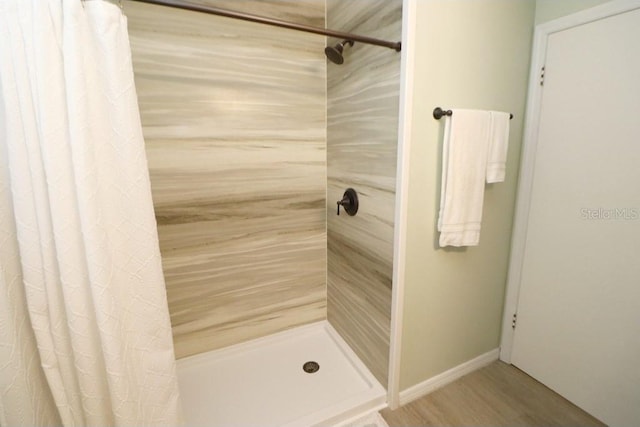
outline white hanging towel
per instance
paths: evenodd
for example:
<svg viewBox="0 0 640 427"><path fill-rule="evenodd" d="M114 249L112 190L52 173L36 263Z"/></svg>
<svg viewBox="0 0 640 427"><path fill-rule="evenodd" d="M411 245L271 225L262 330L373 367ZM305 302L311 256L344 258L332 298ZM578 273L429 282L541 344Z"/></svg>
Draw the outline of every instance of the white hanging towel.
<svg viewBox="0 0 640 427"><path fill-rule="evenodd" d="M491 125L489 140L489 150L487 164L486 182L489 183L503 182L505 178L506 164L509 134L510 114L504 112L490 111L491 121Z"/></svg>
<svg viewBox="0 0 640 427"><path fill-rule="evenodd" d="M441 196L438 226L440 233L439 243L441 247L448 246L474 246L479 243L484 193L491 128L491 113L486 111L455 109L451 117L446 117L443 151Z"/></svg>

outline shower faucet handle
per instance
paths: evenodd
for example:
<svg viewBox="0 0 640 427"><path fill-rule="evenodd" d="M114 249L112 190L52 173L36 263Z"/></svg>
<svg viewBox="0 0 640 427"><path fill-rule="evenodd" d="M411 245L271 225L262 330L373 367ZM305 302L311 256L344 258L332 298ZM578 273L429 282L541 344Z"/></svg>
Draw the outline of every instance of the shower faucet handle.
<svg viewBox="0 0 640 427"><path fill-rule="evenodd" d="M359 205L358 198L356 191L351 188L349 188L344 192L342 200L337 201L337 215L340 215L340 206L342 205L345 211L348 215L353 216L357 213Z"/></svg>
<svg viewBox="0 0 640 427"><path fill-rule="evenodd" d="M345 197L342 200L338 201L337 202L337 214L339 217L340 213L340 206L346 206L350 204L349 198Z"/></svg>

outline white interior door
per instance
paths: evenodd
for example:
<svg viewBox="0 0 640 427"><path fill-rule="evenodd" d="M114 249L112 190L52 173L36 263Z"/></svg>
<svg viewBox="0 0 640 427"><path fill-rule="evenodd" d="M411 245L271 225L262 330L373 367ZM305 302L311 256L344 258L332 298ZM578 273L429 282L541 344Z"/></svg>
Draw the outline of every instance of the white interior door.
<svg viewBox="0 0 640 427"><path fill-rule="evenodd" d="M545 73L529 205L528 221L520 274L520 287L511 361L515 365L609 425L640 426L640 8L549 34L546 50Z"/></svg>

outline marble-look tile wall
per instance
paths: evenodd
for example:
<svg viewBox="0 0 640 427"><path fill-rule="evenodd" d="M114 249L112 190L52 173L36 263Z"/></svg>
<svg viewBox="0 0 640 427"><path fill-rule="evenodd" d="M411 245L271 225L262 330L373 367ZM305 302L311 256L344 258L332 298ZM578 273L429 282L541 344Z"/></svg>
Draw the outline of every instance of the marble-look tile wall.
<svg viewBox="0 0 640 427"><path fill-rule="evenodd" d="M231 19L132 2L125 2L133 54L133 61L147 151L177 358L203 352L326 318L326 227L325 204L326 178L326 66L323 37ZM208 4L324 27L324 0L289 1L267 0L201 0Z"/></svg>
<svg viewBox="0 0 640 427"><path fill-rule="evenodd" d="M345 47L345 61L343 65L328 64L328 116L327 139L328 182L327 197L328 228L328 319L345 339L383 385L387 385L390 327L395 187L399 92L400 54L389 49L355 43L353 48ZM327 0L327 26L373 37L397 41L401 39L402 0ZM352 217L343 214L336 216L336 204L347 187L353 187L359 194L360 203L358 215Z"/></svg>

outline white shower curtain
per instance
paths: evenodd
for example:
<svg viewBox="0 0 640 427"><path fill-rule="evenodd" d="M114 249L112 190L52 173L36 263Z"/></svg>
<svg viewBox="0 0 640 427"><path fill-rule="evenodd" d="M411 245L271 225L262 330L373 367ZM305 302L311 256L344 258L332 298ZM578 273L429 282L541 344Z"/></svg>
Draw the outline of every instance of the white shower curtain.
<svg viewBox="0 0 640 427"><path fill-rule="evenodd" d="M25 425L107 426L112 425L180 425L180 406L169 317L135 89L125 17L116 5L103 1L57 0L0 0L0 405L0 426Z"/></svg>

